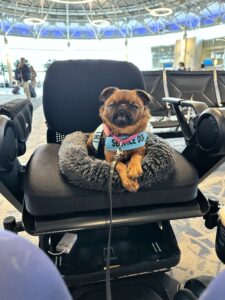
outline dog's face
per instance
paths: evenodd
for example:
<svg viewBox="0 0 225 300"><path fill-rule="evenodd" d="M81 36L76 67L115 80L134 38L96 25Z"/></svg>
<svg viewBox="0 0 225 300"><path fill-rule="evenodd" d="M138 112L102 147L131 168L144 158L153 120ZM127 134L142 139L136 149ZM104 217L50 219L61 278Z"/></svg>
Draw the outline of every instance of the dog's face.
<svg viewBox="0 0 225 300"><path fill-rule="evenodd" d="M115 130L120 133L126 133L128 134L133 132L127 132L122 129L129 128L130 131L139 129L138 127L146 127L150 116L148 105L151 101L150 97L145 91L139 90L122 90L112 87L110 87L103 90L101 94L100 99L103 105L100 109L100 115L104 123Z"/></svg>

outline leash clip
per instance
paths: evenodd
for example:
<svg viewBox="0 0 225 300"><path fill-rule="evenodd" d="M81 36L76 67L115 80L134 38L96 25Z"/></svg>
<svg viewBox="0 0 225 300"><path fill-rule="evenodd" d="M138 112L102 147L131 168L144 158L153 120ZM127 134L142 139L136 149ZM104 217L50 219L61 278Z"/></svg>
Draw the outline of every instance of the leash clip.
<svg viewBox="0 0 225 300"><path fill-rule="evenodd" d="M116 155L114 156L117 160L123 153L123 151L122 147L123 143L121 142L119 147L118 147L116 151Z"/></svg>

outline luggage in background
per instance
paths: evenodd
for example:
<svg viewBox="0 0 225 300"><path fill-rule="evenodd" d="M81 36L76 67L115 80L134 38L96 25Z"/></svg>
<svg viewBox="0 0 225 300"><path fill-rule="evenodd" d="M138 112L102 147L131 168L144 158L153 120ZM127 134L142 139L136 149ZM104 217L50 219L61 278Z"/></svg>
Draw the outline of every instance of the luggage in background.
<svg viewBox="0 0 225 300"><path fill-rule="evenodd" d="M19 94L20 88L19 86L15 86L12 91L13 94Z"/></svg>

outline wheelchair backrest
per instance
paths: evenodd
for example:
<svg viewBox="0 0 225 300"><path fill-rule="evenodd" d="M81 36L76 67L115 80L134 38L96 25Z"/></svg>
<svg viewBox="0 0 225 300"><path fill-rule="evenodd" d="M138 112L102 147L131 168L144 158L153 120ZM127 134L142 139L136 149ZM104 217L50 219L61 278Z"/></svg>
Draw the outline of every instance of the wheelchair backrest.
<svg viewBox="0 0 225 300"><path fill-rule="evenodd" d="M69 60L67 61L57 61L52 64L47 71L44 83L43 94L43 106L48 128L48 142L60 142L62 136L75 131L92 132L101 122L99 115L99 109L100 105L99 98L100 92L105 88L109 86L115 86L124 89L145 89L143 78L141 73L136 66L128 62L107 60ZM54 141L53 135L57 136Z"/></svg>

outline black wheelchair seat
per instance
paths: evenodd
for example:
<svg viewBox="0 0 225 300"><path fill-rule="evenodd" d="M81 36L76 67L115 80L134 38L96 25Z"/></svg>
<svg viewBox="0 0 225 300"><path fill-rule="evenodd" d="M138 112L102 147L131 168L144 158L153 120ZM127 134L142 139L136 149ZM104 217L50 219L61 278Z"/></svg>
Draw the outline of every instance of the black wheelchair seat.
<svg viewBox="0 0 225 300"><path fill-rule="evenodd" d="M145 89L143 78L139 70L132 64L125 62L119 62L103 60L78 60L74 61L56 62L48 69L44 83L43 98L43 104L44 112L47 123L47 144L40 147L34 152L26 167L24 187L24 211L23 220L27 230L34 234L70 230L91 229L108 226L109 218L109 201L107 193L98 191L77 188L68 182L59 171L59 160L58 153L63 136L75 131L91 132L100 124L99 113L99 95L102 89L108 86L116 86L126 89ZM134 224L189 217L195 217L206 213L208 208L207 201L198 189L199 178L197 169L182 154L176 153L175 162L175 170L166 183L155 185L148 189L141 189L136 193L121 192L113 194L113 223L119 226L123 224Z"/></svg>
<svg viewBox="0 0 225 300"><path fill-rule="evenodd" d="M40 216L86 211L100 210L108 208L108 198L107 194L99 191L88 190L77 188L70 184L60 173L58 165L58 153L60 145L56 144L47 144L38 148L32 156L27 166L25 182L25 204L28 211L31 215ZM176 151L175 164L175 170L166 183L158 184L147 190L141 190L136 193L130 193L126 192L113 194L113 208L127 207L131 207L147 205L180 203L190 201L196 198L198 189L198 175L194 167L180 154Z"/></svg>

